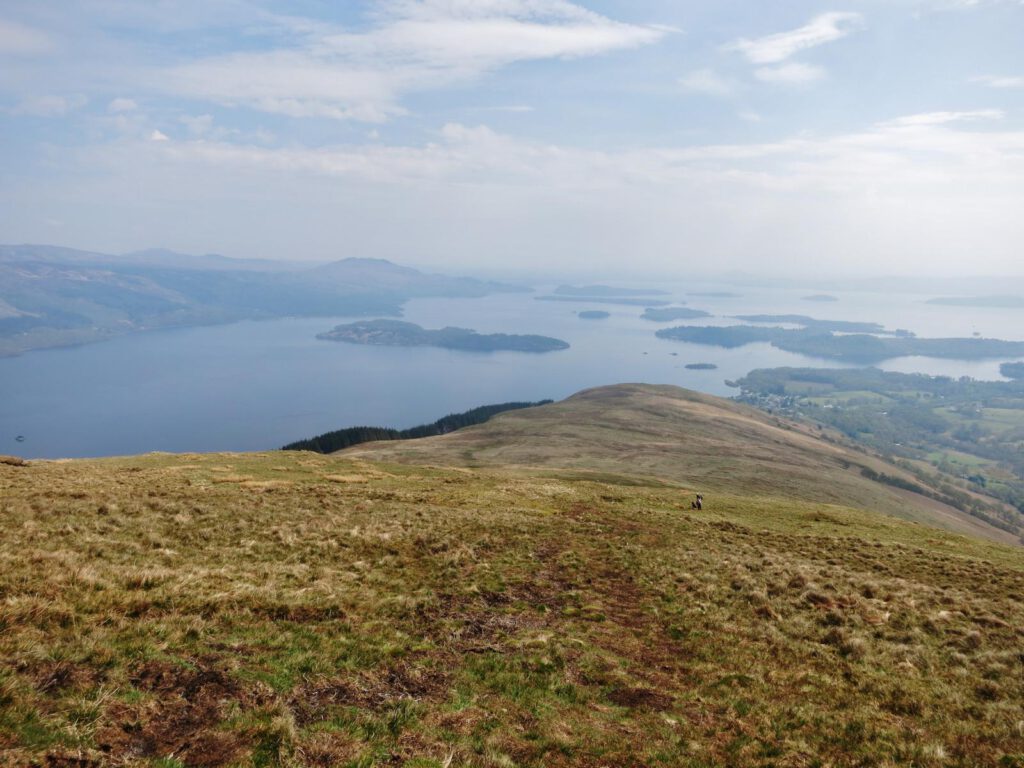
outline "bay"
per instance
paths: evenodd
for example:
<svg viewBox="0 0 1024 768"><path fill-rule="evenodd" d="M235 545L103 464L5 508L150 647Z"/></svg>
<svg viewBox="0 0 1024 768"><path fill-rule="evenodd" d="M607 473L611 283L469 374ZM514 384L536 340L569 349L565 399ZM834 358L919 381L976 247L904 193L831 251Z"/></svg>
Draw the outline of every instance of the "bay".
<svg viewBox="0 0 1024 768"><path fill-rule="evenodd" d="M442 349L374 347L316 340L315 335L351 318L297 318L142 333L75 348L38 351L0 360L0 452L36 458L124 455L154 451L189 452L266 450L329 430L358 425L408 427L480 405L516 400L559 399L588 387L625 382L674 384L725 397L736 393L725 384L755 368L785 366L839 367L835 364L757 344L730 350L657 339L654 331L680 323L655 323L641 319L642 307L535 301L530 294L505 294L476 299L421 299L406 304L405 319L431 329L453 324L486 333L535 333L564 339L572 345L569 350L544 354L462 352ZM838 302L804 302L807 290L748 287L713 282L660 286L688 305L715 315L692 323L727 324L735 314L802 314L824 319L876 321L891 328L906 328L924 336L986 336L1024 341L1024 310L926 305L927 296L837 292ZM1000 360L966 361L902 358L881 364L887 370L998 380ZM575 313L597 308L611 313L605 320L582 320ZM699 297L693 292L732 291L740 297ZM686 370L690 363L713 363L716 370Z"/></svg>

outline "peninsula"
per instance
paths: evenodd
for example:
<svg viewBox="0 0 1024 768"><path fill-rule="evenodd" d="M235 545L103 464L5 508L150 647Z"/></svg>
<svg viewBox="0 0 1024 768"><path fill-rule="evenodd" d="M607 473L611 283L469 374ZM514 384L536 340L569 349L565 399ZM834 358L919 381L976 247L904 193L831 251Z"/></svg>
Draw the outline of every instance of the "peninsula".
<svg viewBox="0 0 1024 768"><path fill-rule="evenodd" d="M1024 380L1024 362L1018 362L1014 363L1003 363L1000 368L1000 372L1004 377L1016 380Z"/></svg>
<svg viewBox="0 0 1024 768"><path fill-rule="evenodd" d="M880 336L863 333L835 333L817 328L790 329L747 325L725 326L682 326L656 331L658 337L699 344L729 348L735 348L754 343L768 343L779 349L818 358L860 364L872 364L897 357L914 356L963 360L975 360L1024 356L1024 342L977 338L918 338L911 335Z"/></svg>

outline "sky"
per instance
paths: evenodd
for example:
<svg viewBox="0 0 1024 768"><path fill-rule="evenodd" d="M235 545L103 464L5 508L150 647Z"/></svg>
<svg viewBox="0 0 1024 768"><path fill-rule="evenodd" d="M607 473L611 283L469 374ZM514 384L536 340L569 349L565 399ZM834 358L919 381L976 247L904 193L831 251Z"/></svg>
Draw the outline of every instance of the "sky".
<svg viewBox="0 0 1024 768"><path fill-rule="evenodd" d="M0 242L56 244L112 253L162 246L183 252L308 261L370 256L447 270L651 275L672 278L732 272L793 275L935 274L1024 275L1024 0L302 0L1 0L0 22Z"/></svg>

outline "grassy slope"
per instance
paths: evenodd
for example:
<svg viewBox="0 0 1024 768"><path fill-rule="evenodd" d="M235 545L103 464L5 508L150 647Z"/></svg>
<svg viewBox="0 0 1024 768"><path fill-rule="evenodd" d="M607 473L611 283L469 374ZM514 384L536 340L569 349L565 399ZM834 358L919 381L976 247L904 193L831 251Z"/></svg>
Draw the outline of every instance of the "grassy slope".
<svg viewBox="0 0 1024 768"><path fill-rule="evenodd" d="M722 493L700 515L679 509L680 491L659 483L609 484L565 476L358 463L346 458L274 453L0 465L0 765L407 765L411 766L1016 765L1023 759L1024 561L1021 551L838 506Z"/></svg>
<svg viewBox="0 0 1024 768"><path fill-rule="evenodd" d="M863 466L913 481L903 470L850 447L826 442L807 426L769 416L754 408L671 386L621 385L587 390L557 404L498 416L484 425L425 440L366 444L347 450L345 456L407 463L473 467L512 467L573 469L653 478L687 485L712 494L731 493L849 504L956 531L1012 544L1017 538L946 505L866 479L860 474Z"/></svg>

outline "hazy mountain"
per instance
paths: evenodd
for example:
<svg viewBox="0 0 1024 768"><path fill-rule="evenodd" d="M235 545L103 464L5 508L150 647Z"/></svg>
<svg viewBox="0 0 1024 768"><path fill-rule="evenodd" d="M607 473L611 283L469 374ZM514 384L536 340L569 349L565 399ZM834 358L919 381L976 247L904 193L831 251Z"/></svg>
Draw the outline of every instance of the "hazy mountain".
<svg viewBox="0 0 1024 768"><path fill-rule="evenodd" d="M318 267L229 258L217 255L195 256L157 249L118 256L45 245L0 246L0 355L20 353L31 349L89 342L136 330L287 316L397 316L404 302L415 297L479 297L495 292L522 289L497 283L427 273L376 259L349 259Z"/></svg>
<svg viewBox="0 0 1024 768"><path fill-rule="evenodd" d="M413 268L399 265L384 259L360 258L349 258L311 268L304 274L318 280L325 280L370 293L391 292L408 297L422 296L477 297L499 292L516 292L529 290L519 286L467 278L425 273Z"/></svg>
<svg viewBox="0 0 1024 768"><path fill-rule="evenodd" d="M87 264L94 265L116 263L120 258L113 255L59 246L26 244L19 245L0 245L0 263L17 262L51 263L68 264Z"/></svg>
<svg viewBox="0 0 1024 768"><path fill-rule="evenodd" d="M294 271L297 265L286 262L258 259L243 259L214 254L192 255L159 248L154 248L123 254L121 259L134 264L173 268L209 270L247 270L270 271Z"/></svg>

